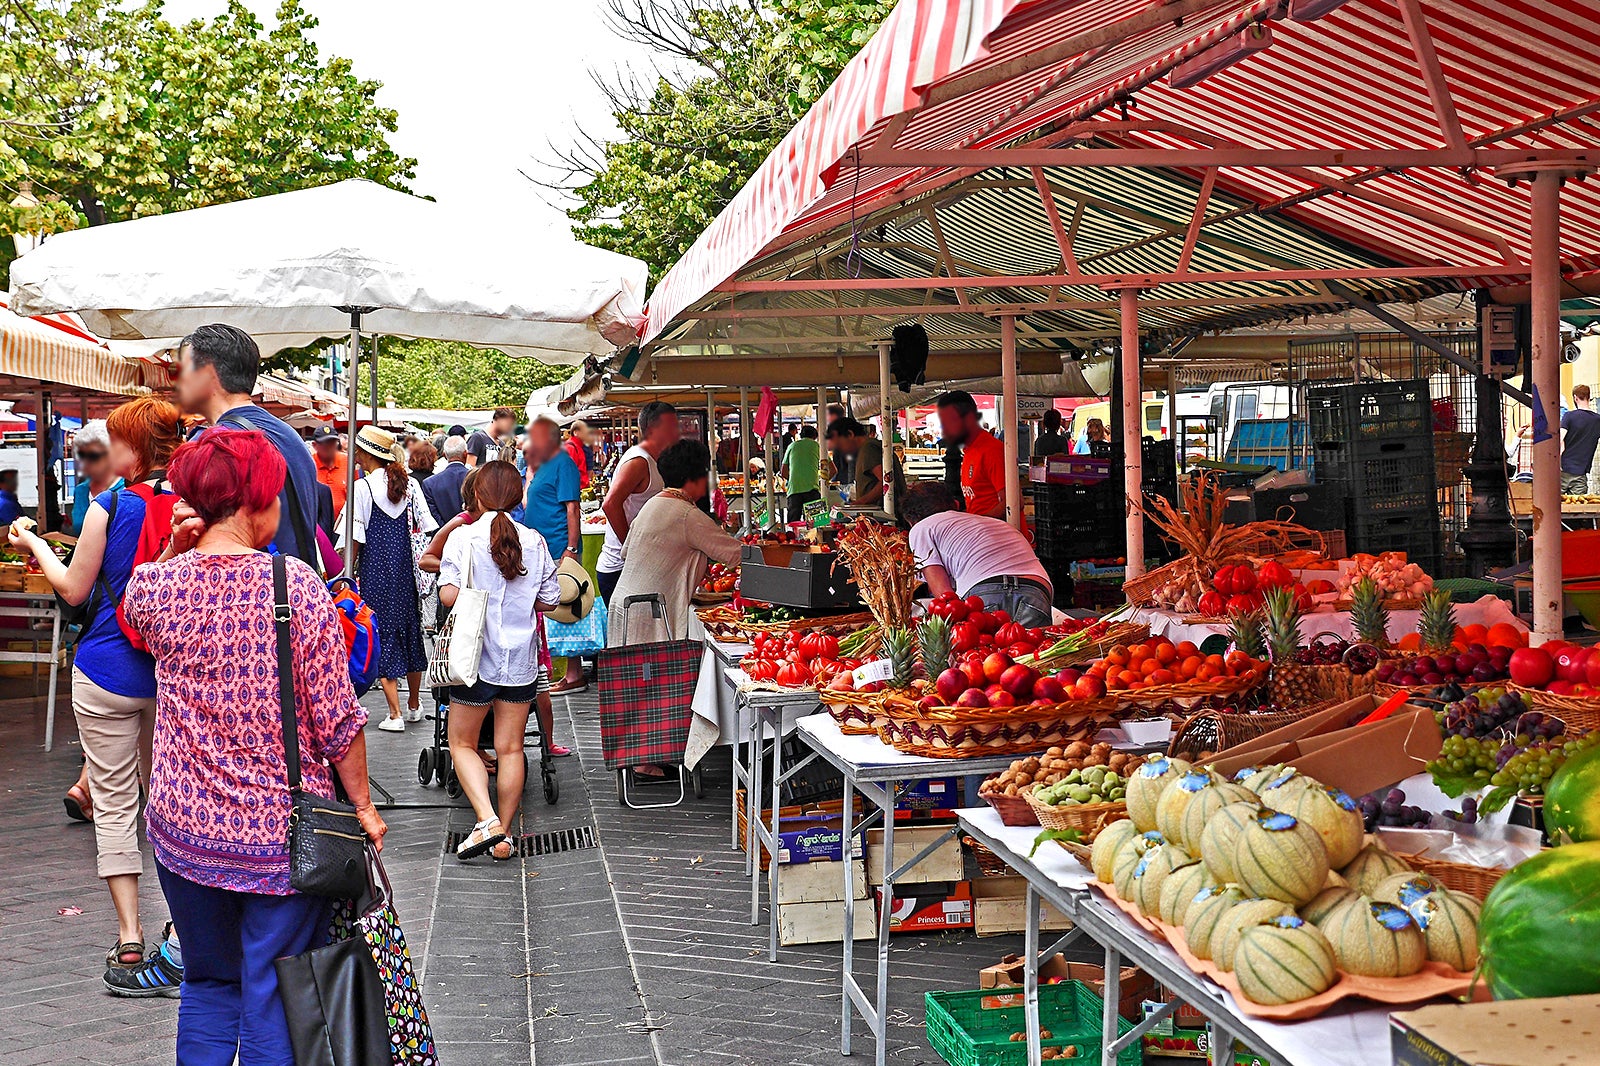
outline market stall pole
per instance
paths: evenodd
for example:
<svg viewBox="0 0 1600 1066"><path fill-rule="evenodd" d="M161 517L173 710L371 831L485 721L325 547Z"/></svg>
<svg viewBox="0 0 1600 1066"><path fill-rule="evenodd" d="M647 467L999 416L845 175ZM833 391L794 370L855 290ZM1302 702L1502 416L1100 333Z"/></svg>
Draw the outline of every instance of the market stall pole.
<svg viewBox="0 0 1600 1066"><path fill-rule="evenodd" d="M1145 572L1144 523L1142 496L1143 465L1142 460L1142 374L1138 317L1138 289L1122 288L1119 294L1121 337L1120 359L1122 443L1126 513L1126 579L1133 579Z"/></svg>
<svg viewBox="0 0 1600 1066"><path fill-rule="evenodd" d="M746 534L752 531L750 489L748 475L750 456L748 428L749 414L749 394L747 385L739 388L739 408L737 430L738 435L739 475L739 483L742 494L742 514L741 531Z"/></svg>
<svg viewBox="0 0 1600 1066"><path fill-rule="evenodd" d="M1018 441L1020 426L1018 416L1018 361L1014 316L1007 315L1000 318L1002 355L1001 359L1002 387L1001 424L1006 474L1005 492L1006 520L1020 530L1023 526L1023 510Z"/></svg>
<svg viewBox="0 0 1600 1066"><path fill-rule="evenodd" d="M895 461L893 443L893 421L889 390L890 386L890 358L891 344L881 341L878 345L879 369L880 431L883 437L882 443L884 490L882 510L892 518L896 516L896 509L900 501L896 498L894 473Z"/></svg>
<svg viewBox="0 0 1600 1066"><path fill-rule="evenodd" d="M346 499L354 500L358 464L355 460L358 423L358 379L362 334L362 308L339 308L350 316L350 357L348 369L347 398L349 416L347 430L346 453L348 457L346 476ZM343 535L345 542L344 562L346 575L355 578L354 507L345 507ZM369 413L376 419L375 398ZM376 382L376 366L371 373Z"/></svg>

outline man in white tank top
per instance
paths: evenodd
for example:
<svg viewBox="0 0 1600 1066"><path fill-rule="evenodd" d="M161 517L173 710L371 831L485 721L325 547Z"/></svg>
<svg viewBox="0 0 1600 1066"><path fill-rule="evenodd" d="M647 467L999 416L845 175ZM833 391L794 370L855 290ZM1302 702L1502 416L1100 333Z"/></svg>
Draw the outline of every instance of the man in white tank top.
<svg viewBox="0 0 1600 1066"><path fill-rule="evenodd" d="M640 443L628 449L618 463L602 506L607 522L604 545L597 567L599 589L608 606L623 569L623 546L626 541L630 524L644 504L663 489L664 484L656 464L657 458L680 439L679 418L671 405L661 402L650 402L642 408L638 416Z"/></svg>

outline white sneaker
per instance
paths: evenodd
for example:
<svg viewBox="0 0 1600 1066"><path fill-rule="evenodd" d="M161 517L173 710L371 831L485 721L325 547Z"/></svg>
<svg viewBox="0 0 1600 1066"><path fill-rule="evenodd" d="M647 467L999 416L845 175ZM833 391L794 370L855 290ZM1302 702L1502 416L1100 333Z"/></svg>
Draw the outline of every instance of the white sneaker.
<svg viewBox="0 0 1600 1066"><path fill-rule="evenodd" d="M379 723L378 727L381 731L404 733L406 728L404 720L399 718L386 718Z"/></svg>
<svg viewBox="0 0 1600 1066"><path fill-rule="evenodd" d="M404 721L412 723L419 722L424 719L424 709L420 706L416 708L406 708L403 713Z"/></svg>

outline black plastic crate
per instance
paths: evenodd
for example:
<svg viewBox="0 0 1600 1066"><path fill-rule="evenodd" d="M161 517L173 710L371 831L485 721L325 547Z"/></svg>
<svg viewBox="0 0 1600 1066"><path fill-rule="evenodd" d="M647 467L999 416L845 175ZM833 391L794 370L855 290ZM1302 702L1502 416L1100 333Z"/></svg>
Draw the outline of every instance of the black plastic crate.
<svg viewBox="0 0 1600 1066"><path fill-rule="evenodd" d="M843 774L824 760L816 759L797 771L780 785L780 799L783 806L799 806L819 801L838 800L843 794ZM813 751L797 737L788 737L783 742L783 758L785 766L795 766Z"/></svg>
<svg viewBox="0 0 1600 1066"><path fill-rule="evenodd" d="M1437 508L1428 507L1407 511L1357 514L1352 500L1346 530L1348 551L1375 554L1388 551L1404 551L1409 561L1417 563L1430 573L1437 567L1440 556L1440 532Z"/></svg>
<svg viewBox="0 0 1600 1066"><path fill-rule="evenodd" d="M1430 509L1436 504L1435 467L1430 440L1374 442L1364 445L1318 446L1315 470L1318 482L1329 486L1356 505L1360 513L1371 514Z"/></svg>
<svg viewBox="0 0 1600 1066"><path fill-rule="evenodd" d="M1353 443L1366 441L1427 436L1432 433L1432 411L1427 380L1416 379L1405 381L1368 382L1334 386L1311 386L1306 391L1306 405L1312 441L1316 444L1327 442Z"/></svg>

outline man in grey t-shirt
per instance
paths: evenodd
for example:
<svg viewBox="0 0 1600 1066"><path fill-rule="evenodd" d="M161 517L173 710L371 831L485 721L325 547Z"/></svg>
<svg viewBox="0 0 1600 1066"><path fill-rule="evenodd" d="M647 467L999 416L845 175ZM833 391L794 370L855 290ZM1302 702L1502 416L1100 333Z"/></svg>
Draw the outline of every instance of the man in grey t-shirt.
<svg viewBox="0 0 1600 1066"><path fill-rule="evenodd" d="M476 467L498 458L501 444L509 439L516 423L516 411L507 407L500 407L495 410L489 430L476 430L467 438L467 463L469 467Z"/></svg>

